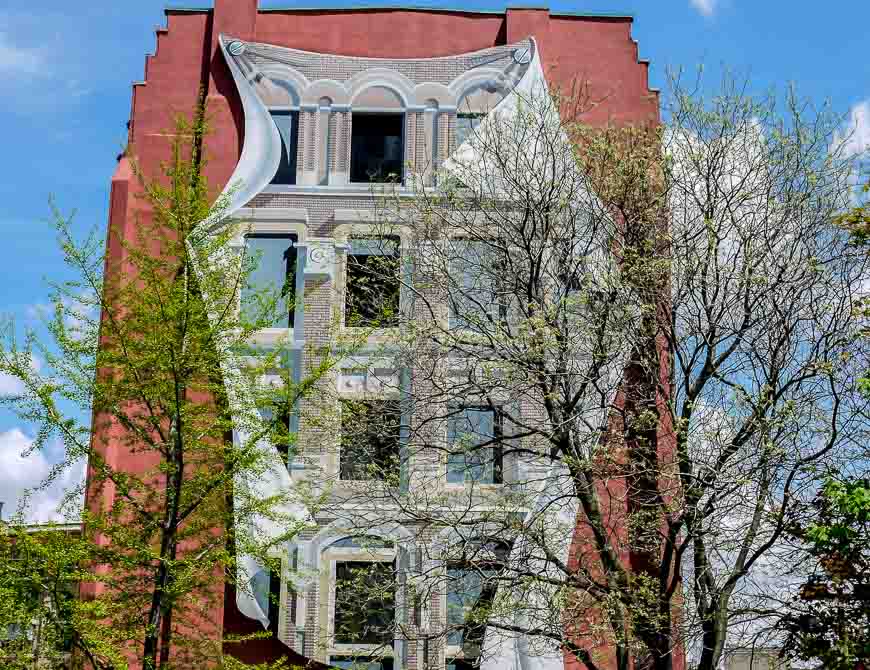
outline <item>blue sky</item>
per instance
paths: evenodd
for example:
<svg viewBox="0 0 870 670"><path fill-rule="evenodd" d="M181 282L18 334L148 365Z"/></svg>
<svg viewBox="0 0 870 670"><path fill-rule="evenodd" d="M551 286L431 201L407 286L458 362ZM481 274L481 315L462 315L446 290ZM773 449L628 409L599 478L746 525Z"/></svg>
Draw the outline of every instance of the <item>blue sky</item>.
<svg viewBox="0 0 870 670"><path fill-rule="evenodd" d="M48 222L48 197L52 194L63 211L76 210L79 224L106 226L109 181L125 138L132 82L143 78L145 55L155 47L154 26L164 25L163 1L90 0L86 2L5 0L0 9L0 141L4 153L0 168L0 267L5 267L5 279L0 290L0 310L24 323L33 322L35 307L46 300L45 277L56 277L62 263ZM870 60L866 48L866 30L870 22L870 3L865 0L834 0L826 4L804 0L586 0L572 3L554 0L549 6L555 11L606 12L635 15L634 38L639 42L641 57L652 61L651 85L663 88L667 68L682 67L692 72L703 63L706 77L714 82L724 66L749 76L756 91L793 82L800 93L819 103L828 100L855 130L853 146L870 145ZM20 452L28 446L33 429L0 412L0 500L13 507L21 490L43 477L56 454L34 454L22 459ZM39 499L33 517L46 519L55 505L60 486L75 481L82 471L78 469ZM479 0L432 2L424 4L491 10L505 5ZM315 0L298 3L305 7L338 5ZM9 381L0 377L0 393L9 391ZM284 6L289 3L261 2L261 6Z"/></svg>

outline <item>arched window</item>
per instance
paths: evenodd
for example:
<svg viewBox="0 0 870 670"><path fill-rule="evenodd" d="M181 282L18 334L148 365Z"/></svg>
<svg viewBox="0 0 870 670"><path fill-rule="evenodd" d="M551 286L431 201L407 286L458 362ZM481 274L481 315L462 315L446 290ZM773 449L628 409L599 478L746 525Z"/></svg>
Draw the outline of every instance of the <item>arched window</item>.
<svg viewBox="0 0 870 670"><path fill-rule="evenodd" d="M295 85L277 75L260 76L256 84L259 97L268 108L279 134L281 143L281 157L278 168L271 182L272 184L289 185L296 183L298 141L299 131L299 111L300 98Z"/></svg>
<svg viewBox="0 0 870 670"><path fill-rule="evenodd" d="M373 86L364 90L353 100L352 108L351 158L350 181L359 183L382 182L402 183L404 176L404 128L405 124L404 103L397 93L391 89L381 86Z"/></svg>
<svg viewBox="0 0 870 670"><path fill-rule="evenodd" d="M397 600L397 552L394 542L385 538L367 535L356 535L342 538L330 544L324 549L323 558L327 568L321 581L321 597L327 599L320 611L328 613L328 622L330 666L342 668L370 668L378 670L393 670L393 663Z"/></svg>

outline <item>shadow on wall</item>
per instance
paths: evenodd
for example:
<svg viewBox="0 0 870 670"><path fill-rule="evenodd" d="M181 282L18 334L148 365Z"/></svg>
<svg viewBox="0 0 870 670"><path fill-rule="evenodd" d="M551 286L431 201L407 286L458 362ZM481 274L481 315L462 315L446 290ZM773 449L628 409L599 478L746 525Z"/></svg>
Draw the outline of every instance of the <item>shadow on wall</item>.
<svg viewBox="0 0 870 670"><path fill-rule="evenodd" d="M309 659L291 649L278 639L274 633L268 638L256 639L238 643L224 643L224 653L246 663L270 663L284 659L291 668L303 668L307 670L328 670L332 667ZM241 636L264 632L260 623L244 616L237 608L235 588L230 583L225 586L224 615L224 636Z"/></svg>

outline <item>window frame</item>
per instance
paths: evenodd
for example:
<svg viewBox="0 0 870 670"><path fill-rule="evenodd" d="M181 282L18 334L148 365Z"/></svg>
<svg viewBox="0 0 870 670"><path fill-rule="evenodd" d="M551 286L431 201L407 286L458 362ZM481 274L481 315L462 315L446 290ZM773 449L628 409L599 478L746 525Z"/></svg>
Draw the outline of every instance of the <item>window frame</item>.
<svg viewBox="0 0 870 670"><path fill-rule="evenodd" d="M493 406L483 403L470 403L452 406L446 418L445 435L445 443L448 447L443 460L445 471L445 487L465 488L470 485L476 487L502 487L504 483L504 447L505 435L504 424L505 414L502 409L502 405ZM489 441L494 442L489 446L481 448L492 450L492 468L493 476L491 482L480 480L470 479L467 475L471 468L466 464L466 476L462 482L456 482L450 481L451 468L450 463L450 457L458 454L452 453L452 443L450 439L450 421L457 417L457 413L466 411L493 412L493 435Z"/></svg>
<svg viewBox="0 0 870 670"><path fill-rule="evenodd" d="M348 184L353 185L392 184L400 186L404 185L406 180L406 138L407 114L405 109L398 110L392 109L375 110L365 109L355 109L351 106L351 131L349 139L349 149L350 157L347 176ZM357 128L356 120L360 117L375 117L378 116L392 116L399 117L400 126L399 145L400 149L399 168L396 181L391 181L387 179L379 180L368 179L361 181L354 178L354 135Z"/></svg>
<svg viewBox="0 0 870 670"><path fill-rule="evenodd" d="M401 462L405 430L404 413L400 397L394 395L390 396L378 396L364 395L357 397L350 395L345 395L339 398L341 423L340 428L340 437L338 453L338 479L345 484L360 483L383 482L382 478L367 477L363 479L356 477L343 477L345 447L343 441L345 436L344 419L345 406L349 403L394 405L396 424L395 447L395 455L397 466L401 469Z"/></svg>
<svg viewBox="0 0 870 670"><path fill-rule="evenodd" d="M322 557L323 568L320 573L318 615L321 634L320 642L327 660L350 657L398 658L395 637L391 643L371 644L351 644L337 643L335 637L336 575L336 563L351 562L386 563L393 565L394 572L398 569L399 559L399 551L394 541L384 540L392 546L350 547L336 547L338 540L323 550ZM394 622L399 619L402 598L399 579L395 579Z"/></svg>
<svg viewBox="0 0 870 670"><path fill-rule="evenodd" d="M348 324L349 312L350 278L350 256L359 256L363 254L351 254L351 247L354 240L370 240L381 239L394 242L396 246L396 254L397 266L396 279L397 291L395 308L396 316L391 322L378 324L376 331L389 331L398 327L401 320L401 316L404 305L403 281L406 270L403 254L405 240L403 235L398 231L392 231L386 235L379 235L374 231L353 227L344 235L336 232L337 240L346 245L347 250L342 259L340 276L341 280L341 306L342 312L341 327L350 330L371 327L364 322L353 324Z"/></svg>
<svg viewBox="0 0 870 670"><path fill-rule="evenodd" d="M445 553L442 557L442 573L444 581L444 588L440 598L442 623L444 628L444 639L445 665L452 660L473 664L481 655L482 649L463 640L462 644L449 644L450 632L449 613L448 609L450 589L452 582L449 574L450 570L463 569L455 567L462 562ZM492 540L484 541L484 545L494 542L504 545L506 552L505 556L500 558L495 551L484 547L475 552L485 554L474 561L472 565L494 565L496 571L504 570L511 548L506 542L499 540ZM491 595L492 600L497 596L497 584Z"/></svg>
<svg viewBox="0 0 870 670"><path fill-rule="evenodd" d="M282 333L294 331L297 307L300 303L300 297L298 289L299 279L299 255L297 248L301 241L302 237L297 230L261 230L255 227L241 235L241 252L243 256L248 254L248 239L287 239L290 243L288 250L292 249L294 261L291 274L289 260L285 257L287 261L285 287L290 286L292 276L292 286L291 290L295 298L292 311L288 306L287 319L287 326L279 326L273 325L261 330L266 332L275 331ZM240 287L238 294L238 311L241 316L243 298L247 285Z"/></svg>
<svg viewBox="0 0 870 670"><path fill-rule="evenodd" d="M510 305L498 299L505 293L499 289L498 277L504 274L496 271L492 273L493 283L487 290L491 293L493 299L489 304L489 314L495 323L502 324L509 322L510 312ZM458 335L465 333L472 335L480 335L478 331L473 328L469 328L467 323L456 314L453 308L457 298L450 298L448 287L446 326L448 331ZM486 239L475 239L458 235L449 237L446 241L449 246L458 243L485 245L490 249L496 240ZM447 271L450 278L448 282L449 288L455 284L462 287L461 276L454 278L453 274L457 269L451 252L447 258ZM500 262L496 261L495 267L497 271Z"/></svg>

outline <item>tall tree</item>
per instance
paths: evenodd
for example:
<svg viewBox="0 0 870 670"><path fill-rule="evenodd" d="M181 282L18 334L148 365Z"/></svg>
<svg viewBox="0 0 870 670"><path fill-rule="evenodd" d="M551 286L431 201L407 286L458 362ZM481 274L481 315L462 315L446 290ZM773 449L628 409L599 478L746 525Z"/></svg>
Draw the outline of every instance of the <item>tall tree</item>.
<svg viewBox="0 0 870 670"><path fill-rule="evenodd" d="M350 529L380 524L386 515L441 539L421 546L422 560L398 569L422 605L419 612L395 623L402 637L426 640L467 663L496 663L511 648L541 659L568 653L592 670L614 661L616 667L671 668L686 648L704 670L718 668L728 643L741 644L740 626L772 625L778 612L777 571L787 527L817 490L819 468L847 462L866 438L866 400L857 391L865 345L854 336L861 325L854 312L868 266L831 222L848 205L850 164L828 150L838 118L813 109L790 92L781 99L750 97L731 79L713 98L703 99L674 82L663 128L590 128L553 110L577 109L573 102L532 95L520 99L513 113L490 113L449 164L436 189L418 180L416 198L384 197L381 236L402 238L401 299L395 342L384 352L410 373L393 387L404 418L396 460L371 459L364 498L340 511ZM448 614L434 604L447 591ZM341 426L352 437L359 425Z"/></svg>
<svg viewBox="0 0 870 670"><path fill-rule="evenodd" d="M51 477L85 458L88 464L87 505L83 514L84 536L62 546L32 537L23 526L4 526L3 552L31 559L4 564L2 588L13 590L39 581L82 582L84 598L59 603L49 588L34 606L71 640L73 647L93 668L122 668L132 659L143 668L203 667L220 658L223 639L211 612L229 580L240 590L251 588L245 579L235 581L237 551L273 566L286 540L295 536L306 521L289 511L303 502L296 491L282 490L260 499L238 482L256 480L285 467L294 443L286 419L296 400L313 389L313 381L329 367L328 356L310 379L295 380L288 369L286 344L251 350L252 335L292 310L292 286L257 286L251 276L260 259L255 255L231 253L230 239L245 233L245 222L225 220L226 197L214 201L203 174L206 113L202 107L192 121L179 120L170 138L170 154L161 176L144 175L135 162L135 146L127 151L142 194L133 239L114 231L111 253L104 253L101 235L94 230L79 244L71 220L54 210L54 222L65 260L77 278L52 284L53 313L46 323L51 339L45 342L30 330L20 340L13 322L4 324L0 371L21 380L23 392L2 402L38 430L32 451L61 448L63 455ZM262 517L284 526L284 536L265 538L250 531Z"/></svg>

